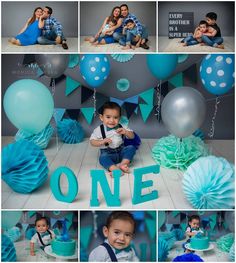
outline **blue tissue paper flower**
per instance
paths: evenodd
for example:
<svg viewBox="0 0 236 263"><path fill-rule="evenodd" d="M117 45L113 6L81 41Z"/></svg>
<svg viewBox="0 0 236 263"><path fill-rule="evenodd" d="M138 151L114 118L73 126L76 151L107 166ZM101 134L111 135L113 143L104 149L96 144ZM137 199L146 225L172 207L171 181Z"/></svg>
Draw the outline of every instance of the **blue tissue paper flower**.
<svg viewBox="0 0 236 263"><path fill-rule="evenodd" d="M29 228L28 230L27 228L27 232L26 230L25 236L27 240L31 240L31 239L36 232L35 228Z"/></svg>
<svg viewBox="0 0 236 263"><path fill-rule="evenodd" d="M205 137L205 136L202 130L201 129L197 129L193 134L195 137L199 137L200 139L204 141Z"/></svg>
<svg viewBox="0 0 236 263"><path fill-rule="evenodd" d="M158 261L165 261L167 259L169 252L168 244L167 243L165 239L159 238L158 239Z"/></svg>
<svg viewBox="0 0 236 263"><path fill-rule="evenodd" d="M122 63L125 62L127 62L133 58L134 54L112 54L111 57L115 60Z"/></svg>
<svg viewBox="0 0 236 263"><path fill-rule="evenodd" d="M226 159L213 156L209 156L200 158L190 165L184 175L182 183L185 196L194 208L199 209L229 209L234 207L234 166L229 163Z"/></svg>
<svg viewBox="0 0 236 263"><path fill-rule="evenodd" d="M230 261L235 262L235 243L233 243L230 249L229 254L229 259Z"/></svg>
<svg viewBox="0 0 236 263"><path fill-rule="evenodd" d="M173 262L204 262L202 258L201 258L197 255L193 253L186 253L188 254L184 254L180 256L175 257L173 260Z"/></svg>
<svg viewBox="0 0 236 263"><path fill-rule="evenodd" d="M58 122L58 127L57 125L58 130L58 134L61 140L66 143L70 144L74 144L79 143L83 140L84 136L84 131L80 123L75 120L69 119L63 119L63 120Z"/></svg>
<svg viewBox="0 0 236 263"><path fill-rule="evenodd" d="M160 239L164 239L167 243L168 247L169 250L173 247L176 241L175 233L173 232L159 232L158 235Z"/></svg>
<svg viewBox="0 0 236 263"><path fill-rule="evenodd" d="M20 228L15 226L16 227L13 227L4 232L4 234L8 236L12 242L15 242L19 240L22 234Z"/></svg>
<svg viewBox="0 0 236 263"><path fill-rule="evenodd" d="M49 124L40 132L40 133L32 135L31 133L27 133L27 132L20 130L19 129L15 136L15 140L18 141L22 139L26 139L26 140L34 142L37 145L42 149L48 148L47 147L49 142L52 136L54 131L53 127Z"/></svg>
<svg viewBox="0 0 236 263"><path fill-rule="evenodd" d="M2 153L2 179L15 191L21 193L29 193L42 186L47 179L48 173L48 163L43 151L36 145L32 142L25 140L20 140L20 141L10 144L3 148Z"/></svg>
<svg viewBox="0 0 236 263"><path fill-rule="evenodd" d="M184 239L185 237L185 232L180 228L176 228L171 231L172 232L173 232L175 236L176 240L178 240L179 241Z"/></svg>
<svg viewBox="0 0 236 263"><path fill-rule="evenodd" d="M15 262L16 260L16 251L13 243L10 239L10 238L3 234L1 236L2 245L1 243L1 261L4 262Z"/></svg>

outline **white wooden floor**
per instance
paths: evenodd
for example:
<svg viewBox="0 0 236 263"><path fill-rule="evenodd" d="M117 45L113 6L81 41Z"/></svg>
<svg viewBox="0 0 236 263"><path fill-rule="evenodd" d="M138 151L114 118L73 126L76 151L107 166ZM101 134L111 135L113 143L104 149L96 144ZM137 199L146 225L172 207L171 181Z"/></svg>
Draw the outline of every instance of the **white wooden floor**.
<svg viewBox="0 0 236 263"><path fill-rule="evenodd" d="M120 45L117 43L109 44L105 45L101 45L95 46L91 45L88 41L84 41L85 38L89 36L81 36L80 39L80 52L91 52L102 53L100 52L107 53L145 53L156 52L156 38L155 36L151 36L147 39L149 39L148 43L147 43L150 48L147 50L144 49L140 47L141 48L137 48L134 50L131 49L127 50L123 50L121 45Z"/></svg>
<svg viewBox="0 0 236 263"><path fill-rule="evenodd" d="M18 52L33 53L42 52L53 53L57 52L64 53L78 52L78 38L67 38L67 43L69 48L67 50L63 49L61 45L39 45L39 44L27 46L20 46L14 45L8 42L8 40L10 37L8 38L2 38L2 52Z"/></svg>
<svg viewBox="0 0 236 263"><path fill-rule="evenodd" d="M205 262L227 262L229 261L228 256L229 254L221 251L217 248L216 243L213 242L212 244L214 245L214 249L207 251L203 252L195 251L195 254L201 257L204 261ZM177 256L183 255L184 253L182 246L182 244L186 241L182 240L184 241L177 241L174 246L169 252L169 253L168 257L166 261L170 262Z"/></svg>
<svg viewBox="0 0 236 263"><path fill-rule="evenodd" d="M224 49L214 48L209 46L205 46L195 45L191 46L183 47L181 43L178 43L183 39L181 38L170 39L167 37L160 37L159 35L158 40L158 51L161 52L179 52L183 53L190 52L206 53L215 52L221 53L228 52L234 52L234 37L224 37L224 43L223 43L225 47Z"/></svg>
<svg viewBox="0 0 236 263"><path fill-rule="evenodd" d="M59 142L58 151L55 142L55 138L53 138L45 152L49 165L49 178L53 171L60 166L68 166L74 172L78 179L79 188L79 192L76 199L70 204L57 201L52 194L49 184L49 179L41 188L30 194L21 194L14 192L2 181L2 209L52 209L56 210L65 209L86 209L90 208L90 198L91 188L90 169L103 169L98 162L99 151L98 148L93 147L88 143L88 139L81 143L72 145ZM183 172L172 169L161 168L160 173L156 175L150 174L144 176L144 180L150 179L154 181L154 186L146 189L143 193L151 192L153 188L158 190L159 198L155 200L136 205L132 205L133 181L133 168L143 167L155 164L151 156L151 150L157 139L143 139L142 144L135 156L131 169L131 174L122 176L120 182L120 188L121 208L130 209L188 209L192 208L185 198L182 189L181 183ZM230 140L207 141L213 154L224 157L229 161L234 162L234 141ZM101 204L97 209L101 209L108 208L105 202L103 195L99 189L100 200ZM2 137L2 147L12 142L13 137ZM62 189L67 190L67 181L64 176L61 176L61 183ZM113 179L107 174L110 185L113 186Z"/></svg>

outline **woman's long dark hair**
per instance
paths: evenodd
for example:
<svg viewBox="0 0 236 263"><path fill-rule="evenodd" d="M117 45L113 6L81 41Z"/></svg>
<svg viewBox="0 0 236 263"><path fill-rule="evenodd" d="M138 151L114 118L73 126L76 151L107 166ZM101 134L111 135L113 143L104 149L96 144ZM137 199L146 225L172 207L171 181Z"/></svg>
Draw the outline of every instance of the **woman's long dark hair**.
<svg viewBox="0 0 236 263"><path fill-rule="evenodd" d="M28 23L28 25L32 24L36 19L36 17L35 12L39 9L43 10L42 11L44 10L40 7L39 7L35 8L35 10L33 11L33 15Z"/></svg>
<svg viewBox="0 0 236 263"><path fill-rule="evenodd" d="M115 9L119 9L120 11L120 7L119 6L115 6L112 10L112 11L108 19L108 21L111 21L114 17L113 13ZM121 14L121 11L120 14L117 18L114 18L118 20L120 18Z"/></svg>

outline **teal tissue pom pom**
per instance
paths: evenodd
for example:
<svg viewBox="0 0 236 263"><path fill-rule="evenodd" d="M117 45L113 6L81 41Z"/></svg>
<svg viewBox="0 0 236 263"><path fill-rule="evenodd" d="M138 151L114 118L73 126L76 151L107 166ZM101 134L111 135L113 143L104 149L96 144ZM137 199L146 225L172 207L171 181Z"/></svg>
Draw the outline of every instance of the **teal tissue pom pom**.
<svg viewBox="0 0 236 263"><path fill-rule="evenodd" d="M134 54L112 54L111 57L118 62L124 63L122 62L127 62L133 58Z"/></svg>
<svg viewBox="0 0 236 263"><path fill-rule="evenodd" d="M119 79L116 84L117 89L123 92L128 90L130 85L129 80L124 78L120 79Z"/></svg>
<svg viewBox="0 0 236 263"><path fill-rule="evenodd" d="M230 249L229 254L229 259L230 261L235 262L235 243L233 243Z"/></svg>
<svg viewBox="0 0 236 263"><path fill-rule="evenodd" d="M50 140L52 136L54 131L53 127L49 124L39 133L34 135L33 135L24 131L20 130L16 133L15 138L16 141L23 140L21 139L26 139L26 140L34 142L37 145L42 149L46 149Z"/></svg>
<svg viewBox="0 0 236 263"><path fill-rule="evenodd" d="M2 179L15 191L21 193L29 193L35 190L44 184L47 179L48 173L48 163L43 151L36 145L32 142L25 140L20 140L20 141L10 144L3 148L2 153Z"/></svg>
<svg viewBox="0 0 236 263"><path fill-rule="evenodd" d="M167 259L169 252L169 250L167 242L165 239L159 238L158 241L158 261L165 261Z"/></svg>
<svg viewBox="0 0 236 263"><path fill-rule="evenodd" d="M160 239L163 239L167 242L168 248L169 251L174 245L176 241L175 233L173 232L160 232L159 231L158 236Z"/></svg>
<svg viewBox="0 0 236 263"><path fill-rule="evenodd" d="M58 130L58 134L61 140L66 143L69 144L74 144L79 143L83 140L84 136L84 131L80 123L75 120L69 119L63 119L63 120L58 122L57 126Z"/></svg>
<svg viewBox="0 0 236 263"><path fill-rule="evenodd" d="M234 233L231 233L227 234L219 238L216 242L217 246L221 251L225 252L229 252L234 242Z"/></svg>
<svg viewBox="0 0 236 263"><path fill-rule="evenodd" d="M28 230L27 228L27 232L26 230L25 236L27 240L31 240L31 239L36 232L35 228L29 228Z"/></svg>
<svg viewBox="0 0 236 263"><path fill-rule="evenodd" d="M16 260L16 251L13 243L10 239L10 238L3 234L1 236L2 245L1 243L1 261L4 262L15 262Z"/></svg>
<svg viewBox="0 0 236 263"><path fill-rule="evenodd" d="M213 156L209 156L200 158L191 165L184 174L182 183L185 196L194 208L199 209L226 209L234 207L234 167L226 159L218 157Z"/></svg>
<svg viewBox="0 0 236 263"><path fill-rule="evenodd" d="M185 232L180 228L176 228L171 231L174 235L177 241L178 240L179 241L184 239L185 237Z"/></svg>
<svg viewBox="0 0 236 263"><path fill-rule="evenodd" d="M162 166L167 168L174 169L186 170L192 163L200 157L208 155L208 149L205 143L199 138L194 136L190 136L182 139L182 143L179 138L178 138L173 135L169 135L169 136L159 139L152 149L152 156L155 161Z"/></svg>
<svg viewBox="0 0 236 263"><path fill-rule="evenodd" d="M8 236L12 242L14 242L18 241L21 237L22 234L20 228L18 227L13 227L4 232L4 234Z"/></svg>
<svg viewBox="0 0 236 263"><path fill-rule="evenodd" d="M205 136L202 130L200 129L198 129L192 134L196 137L198 137L203 140L205 139Z"/></svg>

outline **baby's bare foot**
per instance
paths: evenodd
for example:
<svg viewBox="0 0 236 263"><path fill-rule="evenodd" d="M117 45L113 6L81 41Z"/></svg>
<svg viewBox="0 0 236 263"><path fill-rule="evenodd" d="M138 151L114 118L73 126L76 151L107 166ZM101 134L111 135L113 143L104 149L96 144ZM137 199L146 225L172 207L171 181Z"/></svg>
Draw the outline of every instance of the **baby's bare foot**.
<svg viewBox="0 0 236 263"><path fill-rule="evenodd" d="M121 164L123 163L119 164L119 166L120 170L121 170L125 173L129 173L129 168L127 164Z"/></svg>
<svg viewBox="0 0 236 263"><path fill-rule="evenodd" d="M217 46L217 48L224 49L224 45L222 44L221 44Z"/></svg>

